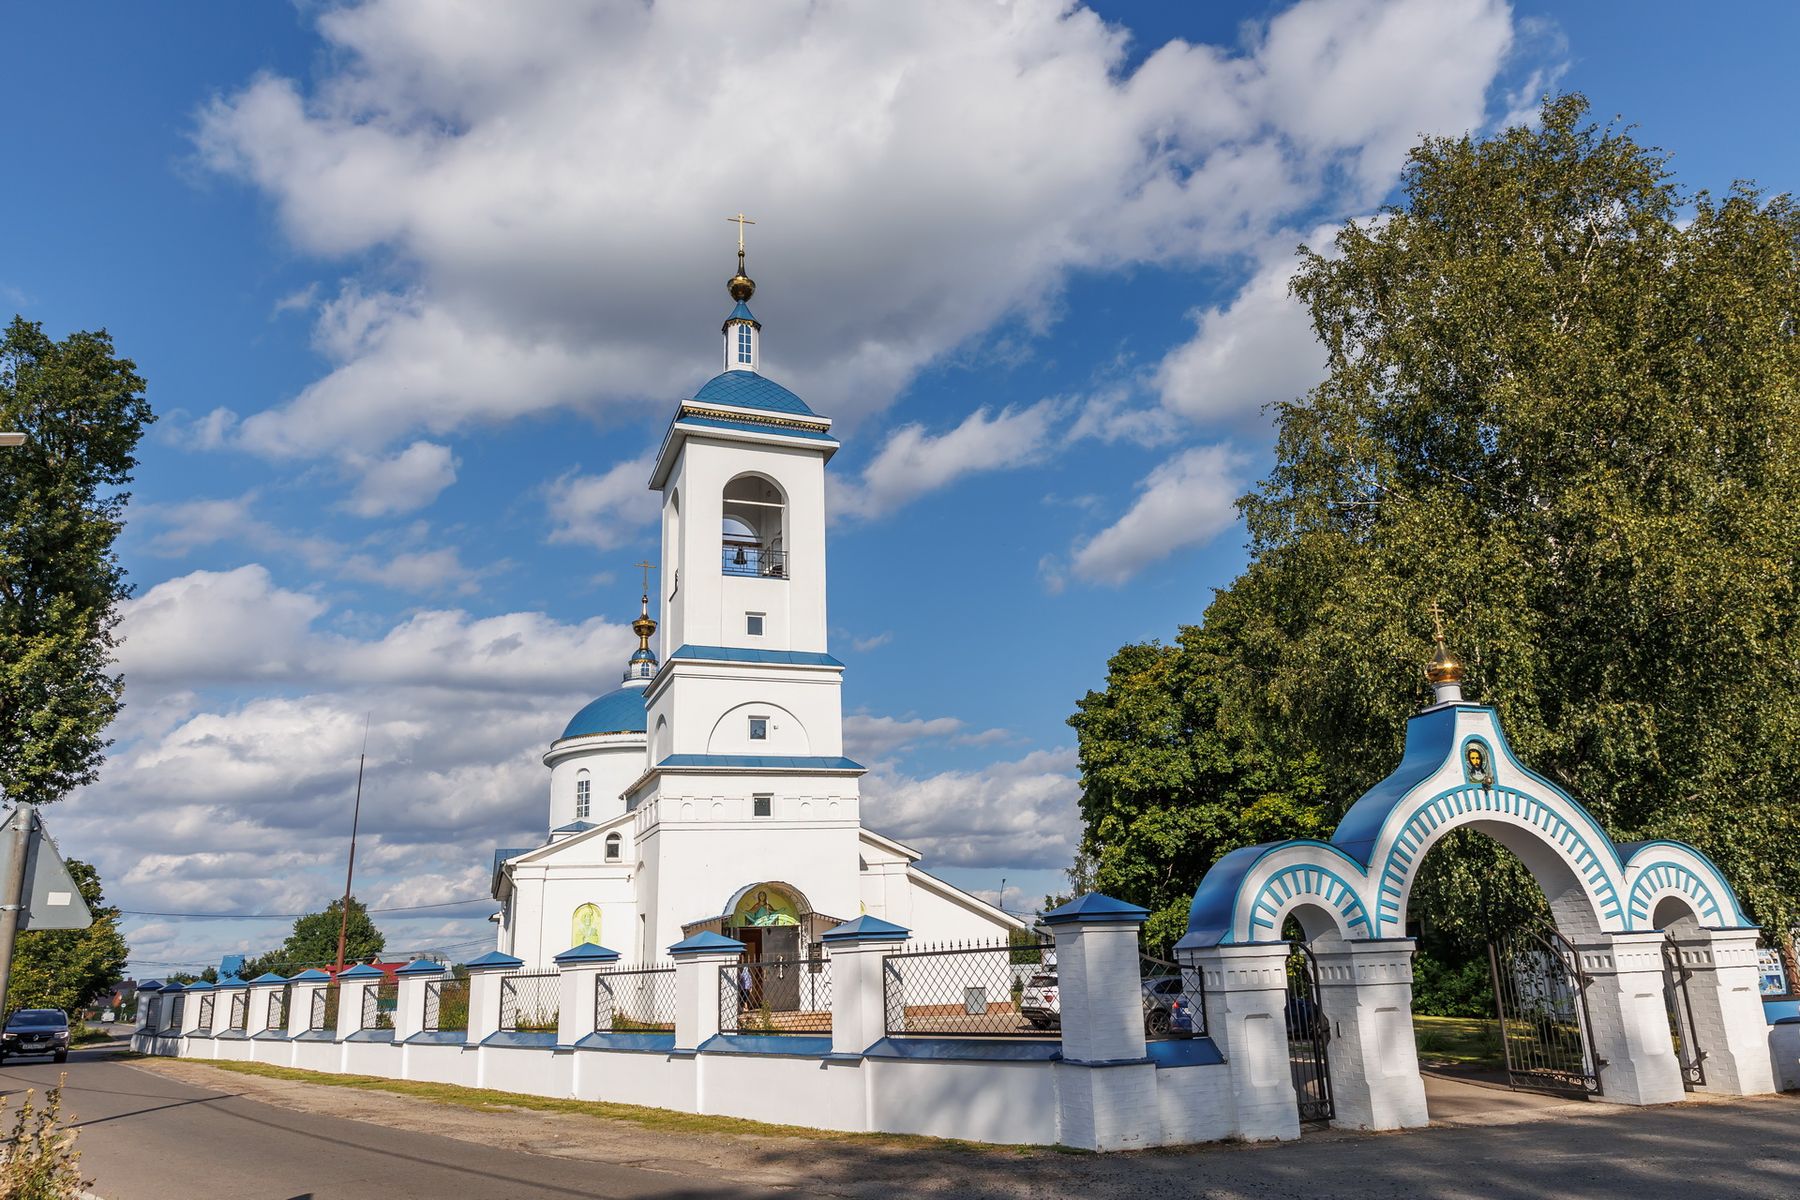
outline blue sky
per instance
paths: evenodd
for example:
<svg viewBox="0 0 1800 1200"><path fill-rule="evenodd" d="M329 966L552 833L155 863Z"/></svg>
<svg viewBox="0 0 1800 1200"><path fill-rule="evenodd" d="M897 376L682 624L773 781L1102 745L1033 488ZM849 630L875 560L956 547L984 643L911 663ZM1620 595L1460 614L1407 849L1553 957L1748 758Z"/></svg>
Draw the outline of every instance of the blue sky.
<svg viewBox="0 0 1800 1200"><path fill-rule="evenodd" d="M1283 289L1293 246L1380 206L1416 133L1490 129L1549 88L1577 89L1669 150L1685 186L1794 188L1793 10L1772 5L1698 23L1674 4L1305 3L1300 5L862 6L421 5L378 0L364 5L11 6L0 22L13 54L0 91L9 113L9 186L0 189L0 306L64 331L105 326L140 367L161 420L145 443L123 556L139 591L125 615L128 708L102 781L49 816L66 852L99 863L114 901L143 912L286 912L319 906L336 891L363 714L373 714L359 894L383 909L481 897L492 846L528 844L544 818L542 749L580 702L616 681L637 596L632 563L655 552L642 461L677 402L715 371L736 210L747 210L767 372L840 421L831 548L833 648L845 661L850 750L870 766L864 822L916 844L950 880L1027 907L1058 883L1078 830L1070 711L1123 641L1172 636L1243 563L1231 502L1266 466L1270 436L1260 405L1304 391L1319 358ZM139 974L274 943L287 922L131 918ZM457 946L487 935L486 904L384 914L395 947Z"/></svg>

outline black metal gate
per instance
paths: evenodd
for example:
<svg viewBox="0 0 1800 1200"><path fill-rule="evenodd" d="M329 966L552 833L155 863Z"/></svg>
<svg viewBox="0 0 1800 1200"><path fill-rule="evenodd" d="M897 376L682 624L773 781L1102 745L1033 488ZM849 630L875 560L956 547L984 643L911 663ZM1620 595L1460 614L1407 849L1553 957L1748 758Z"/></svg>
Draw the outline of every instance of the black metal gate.
<svg viewBox="0 0 1800 1200"><path fill-rule="evenodd" d="M1707 1053L1698 1045L1687 982L1693 973L1686 965L1674 933L1666 934L1662 949L1664 973L1664 997L1669 1019L1671 1035L1685 1090L1690 1091L1705 1085L1704 1060Z"/></svg>
<svg viewBox="0 0 1800 1200"><path fill-rule="evenodd" d="M1547 926L1526 928L1489 945L1490 966L1509 1086L1586 1095L1601 1094L1600 1069L1606 1064L1594 1056L1585 992L1589 982L1574 946L1553 927Z"/></svg>
<svg viewBox="0 0 1800 1200"><path fill-rule="evenodd" d="M1329 1024L1320 1001L1316 970L1311 953L1303 942L1291 942L1286 964L1287 986L1285 1014L1290 1072L1296 1095L1299 1119L1302 1123L1329 1122L1335 1114L1330 1084L1327 1048L1329 1037Z"/></svg>

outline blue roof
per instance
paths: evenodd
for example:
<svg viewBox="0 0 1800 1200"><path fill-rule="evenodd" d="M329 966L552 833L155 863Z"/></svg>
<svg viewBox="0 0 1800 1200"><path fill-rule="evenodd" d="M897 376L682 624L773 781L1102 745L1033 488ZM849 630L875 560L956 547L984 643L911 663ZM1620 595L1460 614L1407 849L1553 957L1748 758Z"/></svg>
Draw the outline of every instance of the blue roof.
<svg viewBox="0 0 1800 1200"><path fill-rule="evenodd" d="M732 370L719 374L702 386L692 398L696 402L715 404L810 416L815 415L799 397L784 387L755 372Z"/></svg>
<svg viewBox="0 0 1800 1200"><path fill-rule="evenodd" d="M599 827L595 824L584 820L575 820L552 830L553 833L579 833Z"/></svg>
<svg viewBox="0 0 1800 1200"><path fill-rule="evenodd" d="M315 968L310 968L301 972L293 978L292 982L304 982L325 981L331 978L329 974Z"/></svg>
<svg viewBox="0 0 1800 1200"><path fill-rule="evenodd" d="M743 943L711 931L702 931L668 947L670 954L680 954L702 952L742 952L745 947Z"/></svg>
<svg viewBox="0 0 1800 1200"><path fill-rule="evenodd" d="M288 982L285 977L273 972L266 972L249 981L252 984L269 984L284 983Z"/></svg>
<svg viewBox="0 0 1800 1200"><path fill-rule="evenodd" d="M403 975L431 973L435 974L444 972L446 966L442 963L420 958L414 960L399 968L396 974Z"/></svg>
<svg viewBox="0 0 1800 1200"><path fill-rule="evenodd" d="M656 766L669 769L692 768L751 768L805 770L809 769L851 771L866 770L858 763L843 756L797 756L706 754L673 754L666 757Z"/></svg>
<svg viewBox="0 0 1800 1200"><path fill-rule="evenodd" d="M910 936L910 931L906 928L867 914L863 914L824 933L821 940L828 942L873 940L889 941L902 940Z"/></svg>
<svg viewBox="0 0 1800 1200"><path fill-rule="evenodd" d="M645 732L647 728L644 687L619 689L601 696L584 706L569 722L560 736L564 739L575 737L611 733Z"/></svg>
<svg viewBox="0 0 1800 1200"><path fill-rule="evenodd" d="M464 964L467 969L480 969L501 967L514 968L523 966L523 960L497 951L490 951Z"/></svg>
<svg viewBox="0 0 1800 1200"><path fill-rule="evenodd" d="M384 977L384 973L379 969L367 964L357 964L344 971L340 972L337 978L341 980L346 979L378 978Z"/></svg>
<svg viewBox="0 0 1800 1200"><path fill-rule="evenodd" d="M217 986L220 989L230 989L248 987L248 982L234 975L230 975L223 978L218 981Z"/></svg>
<svg viewBox="0 0 1800 1200"><path fill-rule="evenodd" d="M842 668L844 664L829 654L817 652L769 650L764 649L683 644L670 655L670 660L691 660L821 666Z"/></svg>
<svg viewBox="0 0 1800 1200"><path fill-rule="evenodd" d="M738 301L726 320L726 324L735 320L746 320L759 325L756 319L743 301Z"/></svg>
<svg viewBox="0 0 1800 1200"><path fill-rule="evenodd" d="M1146 908L1098 893L1088 893L1043 915L1042 924L1049 925L1080 923L1143 923L1149 914Z"/></svg>
<svg viewBox="0 0 1800 1200"><path fill-rule="evenodd" d="M620 956L618 952L591 942L585 942L555 956L553 961L559 965L601 962L616 962Z"/></svg>

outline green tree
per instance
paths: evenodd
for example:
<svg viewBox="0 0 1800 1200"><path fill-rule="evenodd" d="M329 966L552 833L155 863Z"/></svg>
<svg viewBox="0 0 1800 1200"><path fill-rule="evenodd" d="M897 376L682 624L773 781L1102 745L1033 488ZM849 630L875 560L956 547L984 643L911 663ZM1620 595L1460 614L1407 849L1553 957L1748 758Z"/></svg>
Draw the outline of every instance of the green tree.
<svg viewBox="0 0 1800 1200"><path fill-rule="evenodd" d="M1594 126L1579 95L1547 100L1536 128L1511 128L1491 138L1430 139L1411 152L1400 203L1377 220L1346 226L1329 255L1304 249L1295 286L1329 355L1326 381L1303 398L1276 406L1277 464L1241 506L1250 534L1251 564L1172 648L1127 647L1073 721L1081 737L1086 847L1125 898L1152 904L1195 884L1217 852L1191 853L1184 826L1244 805L1259 774L1293 811L1242 842L1329 829L1348 805L1398 761L1405 718L1422 703L1432 601L1442 602L1474 696L1497 705L1520 755L1586 803L1619 840L1666 836L1695 843L1722 865L1755 920L1784 929L1800 918L1800 489L1800 214L1787 196L1765 197L1742 183L1722 197L1680 191L1662 154L1618 128ZM1426 859L1418 901L1465 950L1496 917L1541 904L1512 856L1473 835L1443 844ZM1168 717L1130 716L1156 687L1180 703Z"/></svg>
<svg viewBox="0 0 1800 1200"><path fill-rule="evenodd" d="M118 925L119 909L106 905L97 871L88 864L71 858L66 865L95 918L87 929L26 931L18 935L7 998L8 1012L26 1008L56 1008L71 1013L101 996L122 979L129 947Z"/></svg>
<svg viewBox="0 0 1800 1200"><path fill-rule="evenodd" d="M153 417L132 361L115 357L106 332L77 332L57 343L44 334L40 325L15 317L0 340L0 429L24 431L26 444L0 451L0 791L10 800L46 804L95 779L105 744L104 730L119 708L121 679L111 672L117 604L130 593L112 547L122 525L138 440Z"/></svg>
<svg viewBox="0 0 1800 1200"><path fill-rule="evenodd" d="M246 962L243 973L247 979L270 971L287 977L310 967L323 967L335 964L343 901L334 899L323 911L305 914L296 919L292 931L280 948ZM344 962L353 963L378 957L385 948L385 938L369 916L366 907L351 896Z"/></svg>

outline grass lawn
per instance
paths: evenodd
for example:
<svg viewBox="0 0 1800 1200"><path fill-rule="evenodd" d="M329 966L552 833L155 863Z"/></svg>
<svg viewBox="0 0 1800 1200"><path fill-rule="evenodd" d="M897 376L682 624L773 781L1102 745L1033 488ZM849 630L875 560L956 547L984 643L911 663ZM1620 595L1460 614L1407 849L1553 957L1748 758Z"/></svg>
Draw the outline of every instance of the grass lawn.
<svg viewBox="0 0 1800 1200"><path fill-rule="evenodd" d="M1498 1020L1489 1018L1439 1017L1415 1015L1413 1019L1420 1066L1447 1066L1499 1070L1503 1065Z"/></svg>

